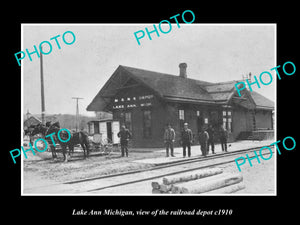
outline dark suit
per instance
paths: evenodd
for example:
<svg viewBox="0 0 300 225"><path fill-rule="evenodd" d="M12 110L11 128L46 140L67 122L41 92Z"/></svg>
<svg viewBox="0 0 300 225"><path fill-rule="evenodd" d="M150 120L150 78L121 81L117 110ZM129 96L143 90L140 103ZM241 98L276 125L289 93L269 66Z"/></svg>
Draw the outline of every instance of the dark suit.
<svg viewBox="0 0 300 225"><path fill-rule="evenodd" d="M209 153L209 147L211 144L212 153L214 153L214 134L215 132L213 128L208 128L207 130L209 137L207 145L207 153Z"/></svg>
<svg viewBox="0 0 300 225"><path fill-rule="evenodd" d="M117 135L120 139L121 149L122 153L122 157L124 157L125 152L127 157L128 157L128 142L129 140L132 136L129 130L127 129L123 129L125 130L121 130Z"/></svg>
<svg viewBox="0 0 300 225"><path fill-rule="evenodd" d="M208 152L208 143L207 145L209 137L209 136L208 132L204 131L203 131L199 133L199 142L201 151L203 156L206 156Z"/></svg>
<svg viewBox="0 0 300 225"><path fill-rule="evenodd" d="M166 129L164 134L164 138L166 149L166 156L169 157L169 148L171 151L171 156L174 156L174 149L173 144L175 140L175 132L173 128L169 128L171 129Z"/></svg>
<svg viewBox="0 0 300 225"><path fill-rule="evenodd" d="M228 134L226 130L227 129L221 128L220 131L220 139L222 151L228 152L227 151L227 142Z"/></svg>
<svg viewBox="0 0 300 225"><path fill-rule="evenodd" d="M183 157L187 156L186 155L186 147L188 150L188 157L192 156L191 155L191 151L192 135L192 131L189 129L185 130L184 129L181 133L181 139L183 150Z"/></svg>

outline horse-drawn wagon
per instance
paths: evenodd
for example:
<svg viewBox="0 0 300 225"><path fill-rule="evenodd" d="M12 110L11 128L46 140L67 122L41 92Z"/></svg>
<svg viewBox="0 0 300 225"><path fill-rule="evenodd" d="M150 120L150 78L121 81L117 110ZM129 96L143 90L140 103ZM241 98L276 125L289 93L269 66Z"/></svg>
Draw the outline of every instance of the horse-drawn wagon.
<svg viewBox="0 0 300 225"><path fill-rule="evenodd" d="M119 139L117 135L119 131L120 127L120 125L119 121L115 121L108 119L104 120L97 120L89 121L88 124L88 131L90 142L93 147L94 150L104 154L110 154L116 151L119 151Z"/></svg>

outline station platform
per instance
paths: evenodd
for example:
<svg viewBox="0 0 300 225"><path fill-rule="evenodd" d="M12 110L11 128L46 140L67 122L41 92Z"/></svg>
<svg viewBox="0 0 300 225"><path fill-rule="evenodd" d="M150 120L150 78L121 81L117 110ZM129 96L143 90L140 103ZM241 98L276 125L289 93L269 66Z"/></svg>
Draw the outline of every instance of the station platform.
<svg viewBox="0 0 300 225"><path fill-rule="evenodd" d="M182 147L178 147L174 148L174 157L168 156L170 157L161 157L142 159L133 161L133 162L140 163L152 164L157 165L161 165L166 164L172 162L182 161L195 158L203 157L199 145L193 145L195 146L191 146L191 157L183 157L183 152ZM228 152L232 152L236 151L262 147L267 146L268 146L275 141L273 140L253 141L243 140L241 141L229 143L227 145L227 150ZM221 144L215 144L215 154L214 155L222 154ZM207 156L213 155L211 151L211 145L210 147L209 153ZM164 149L160 150L156 150L164 153L167 151Z"/></svg>

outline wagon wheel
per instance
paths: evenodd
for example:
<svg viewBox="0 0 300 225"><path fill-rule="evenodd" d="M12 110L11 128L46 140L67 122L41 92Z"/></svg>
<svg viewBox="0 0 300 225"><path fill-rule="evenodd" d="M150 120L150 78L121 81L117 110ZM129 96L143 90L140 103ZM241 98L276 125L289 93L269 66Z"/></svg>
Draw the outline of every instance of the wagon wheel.
<svg viewBox="0 0 300 225"><path fill-rule="evenodd" d="M120 153L121 151L120 146L121 145L117 143L117 144L112 143L112 142L111 140L108 146L108 156L106 157L110 157L112 154L116 153Z"/></svg>
<svg viewBox="0 0 300 225"><path fill-rule="evenodd" d="M101 134L95 133L97 134L95 134L90 137L89 138L90 145L94 146L93 147L94 152L95 151L99 151L100 150L101 152Z"/></svg>
<svg viewBox="0 0 300 225"><path fill-rule="evenodd" d="M102 141L102 146L104 151L103 153L107 154L111 154L110 153L112 150L112 141L108 138L104 138Z"/></svg>

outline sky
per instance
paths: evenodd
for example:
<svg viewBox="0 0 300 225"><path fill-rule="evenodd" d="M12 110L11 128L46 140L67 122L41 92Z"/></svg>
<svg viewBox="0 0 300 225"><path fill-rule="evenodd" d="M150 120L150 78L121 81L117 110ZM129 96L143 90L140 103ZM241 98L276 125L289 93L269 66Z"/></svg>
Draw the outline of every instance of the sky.
<svg viewBox="0 0 300 225"><path fill-rule="evenodd" d="M274 72L269 70L276 66L276 27L272 24L181 24L179 29L176 24L172 24L172 30L166 34L160 33L159 38L155 33L151 33L152 41L146 36L140 40L141 46L137 42L133 33L140 30L153 29L153 25L158 22L151 24L46 24L22 24L21 51L26 49L30 52L34 51L34 45L38 47L42 41L49 41L52 45L52 53L43 56L43 62L45 97L46 114L76 114L76 101L71 97L82 97L79 101L79 111L81 115L94 116L94 112L87 112L86 108L120 64L122 65L175 75L179 74L179 63L187 62L187 77L210 82L223 82L233 80L241 80L243 75L251 73L259 78L260 72L269 71L276 77ZM27 56L22 61L22 75L23 83L22 87L23 99L22 107L24 113L28 111L33 114L41 114L40 73L40 59L33 53L31 62ZM260 89L256 86L252 86L253 89L271 100L275 101L276 78L272 83L266 86L262 85ZM72 31L76 38L74 44L68 45L63 42L62 35L67 31ZM62 49L58 49L55 40L49 40L57 35L61 35L57 39ZM42 46L45 53L49 50L46 43ZM66 34L66 41L72 41L71 35ZM163 27L162 30L168 30L168 27ZM265 78L266 83L269 78Z"/></svg>

